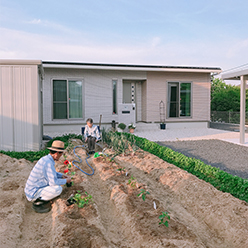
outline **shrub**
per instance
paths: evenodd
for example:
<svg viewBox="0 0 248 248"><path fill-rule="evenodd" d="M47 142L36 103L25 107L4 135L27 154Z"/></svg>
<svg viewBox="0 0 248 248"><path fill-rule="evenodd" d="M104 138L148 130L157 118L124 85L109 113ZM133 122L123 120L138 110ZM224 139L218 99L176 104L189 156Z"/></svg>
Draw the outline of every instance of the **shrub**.
<svg viewBox="0 0 248 248"><path fill-rule="evenodd" d="M126 125L123 123L119 123L118 125L118 129L119 127L122 131L123 130L126 128Z"/></svg>

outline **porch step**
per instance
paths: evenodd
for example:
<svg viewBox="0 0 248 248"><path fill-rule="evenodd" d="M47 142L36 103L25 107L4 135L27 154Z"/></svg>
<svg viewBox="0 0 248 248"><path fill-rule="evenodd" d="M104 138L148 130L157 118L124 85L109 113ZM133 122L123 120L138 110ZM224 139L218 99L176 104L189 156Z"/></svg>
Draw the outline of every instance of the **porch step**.
<svg viewBox="0 0 248 248"><path fill-rule="evenodd" d="M150 131L155 130L161 129L160 128L160 124L158 123L136 123L136 131L145 131L152 130Z"/></svg>

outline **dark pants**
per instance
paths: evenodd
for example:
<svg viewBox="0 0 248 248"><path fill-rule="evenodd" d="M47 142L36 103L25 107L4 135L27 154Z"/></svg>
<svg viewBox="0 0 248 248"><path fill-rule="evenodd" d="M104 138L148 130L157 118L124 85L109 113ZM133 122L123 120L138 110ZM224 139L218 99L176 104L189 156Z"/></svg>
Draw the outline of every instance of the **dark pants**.
<svg viewBox="0 0 248 248"><path fill-rule="evenodd" d="M90 152L95 150L95 144L96 138L91 136L88 136L87 139L88 146L89 152Z"/></svg>

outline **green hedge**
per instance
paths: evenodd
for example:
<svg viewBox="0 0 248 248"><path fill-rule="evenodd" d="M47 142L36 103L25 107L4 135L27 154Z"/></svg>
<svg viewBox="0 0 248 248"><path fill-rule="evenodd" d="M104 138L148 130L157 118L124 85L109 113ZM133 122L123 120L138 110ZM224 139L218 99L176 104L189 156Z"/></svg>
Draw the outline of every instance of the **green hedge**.
<svg viewBox="0 0 248 248"><path fill-rule="evenodd" d="M135 136L136 144L140 148L153 154L167 162L173 164L182 169L213 185L214 187L223 192L226 192L231 194L235 197L241 200L248 202L248 180L232 175L217 168L205 164L201 160L189 157L163 146L161 146L154 142L150 141L146 139ZM128 138L133 134L125 133Z"/></svg>
<svg viewBox="0 0 248 248"><path fill-rule="evenodd" d="M39 160L42 157L48 154L49 152L48 148L43 150L35 152L33 151L20 152L8 151L2 151L1 149L0 153L6 154L7 155L13 158L20 159L24 158L25 159L31 161L31 162ZM65 144L65 149L69 144L69 139L75 138L82 139L82 135L71 134L67 134L62 136L56 137L54 138L47 143L47 147L51 147L53 141L56 140L60 140L64 142Z"/></svg>

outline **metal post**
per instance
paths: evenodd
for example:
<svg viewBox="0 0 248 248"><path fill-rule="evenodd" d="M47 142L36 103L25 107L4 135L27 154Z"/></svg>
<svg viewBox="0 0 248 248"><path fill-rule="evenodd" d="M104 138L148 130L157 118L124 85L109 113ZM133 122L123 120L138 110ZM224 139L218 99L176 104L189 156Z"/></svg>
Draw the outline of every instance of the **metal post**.
<svg viewBox="0 0 248 248"><path fill-rule="evenodd" d="M240 143L243 144L245 143L245 112L246 94L246 82L244 76L242 76L240 77L241 81L241 87L240 100Z"/></svg>

